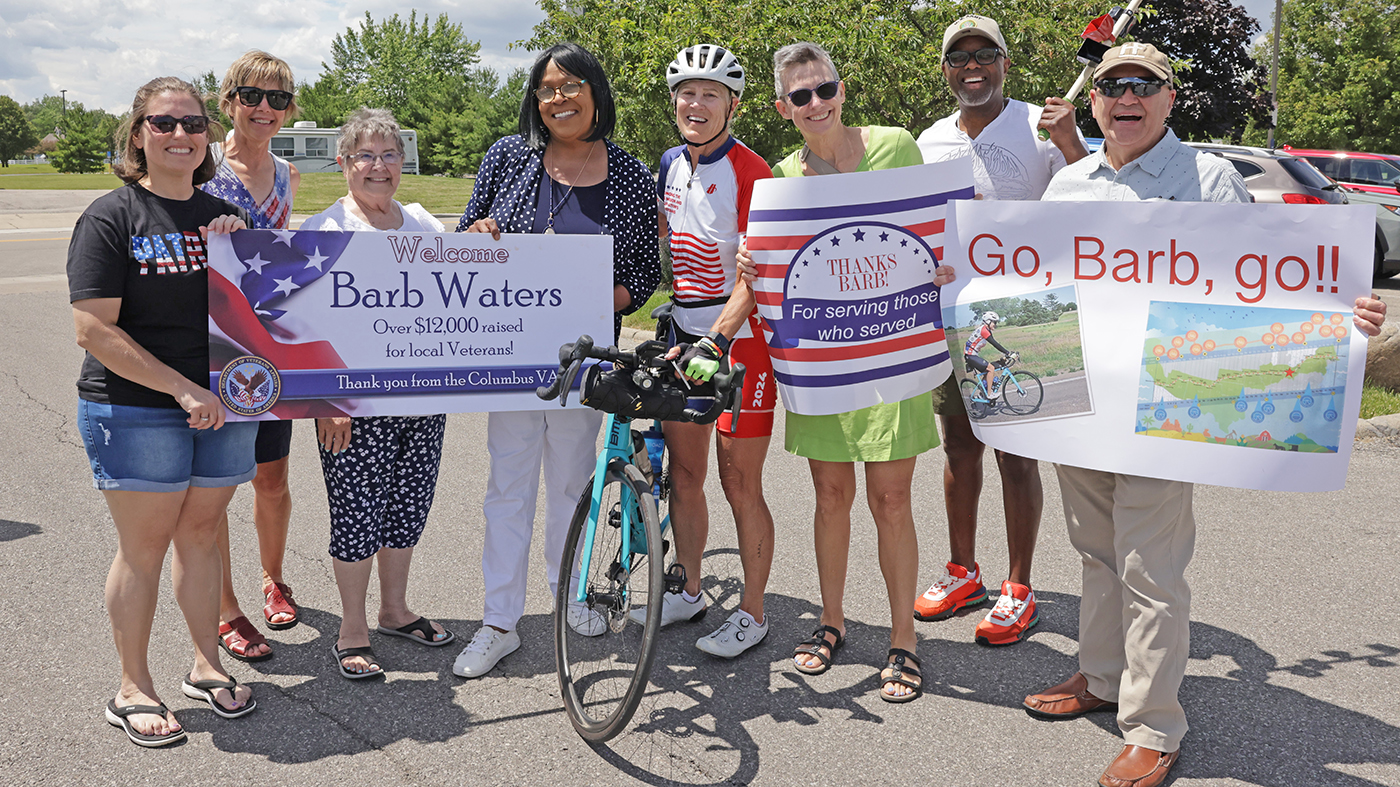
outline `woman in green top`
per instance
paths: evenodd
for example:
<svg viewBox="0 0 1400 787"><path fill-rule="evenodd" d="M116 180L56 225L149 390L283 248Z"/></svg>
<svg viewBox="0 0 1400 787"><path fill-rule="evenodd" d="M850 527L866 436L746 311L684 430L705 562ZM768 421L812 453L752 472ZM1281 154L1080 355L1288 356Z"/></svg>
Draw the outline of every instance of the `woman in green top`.
<svg viewBox="0 0 1400 787"><path fill-rule="evenodd" d="M786 415L785 448L808 459L816 492L815 547L823 609L818 630L794 652L795 668L811 675L825 672L844 640L843 601L851 526L851 513L856 491L855 462L864 462L868 503L877 527L879 560L891 604L891 651L881 678L881 697L892 702L910 701L921 694L913 613L918 577L918 550L911 503L911 485L917 455L940 444L929 394L832 416ZM796 125L807 144L772 168L777 178L874 170L921 164L922 158L913 137L903 129L883 127L846 127L840 120L846 91L828 54L816 44L800 43L781 48L774 56L777 111ZM742 275L715 329L727 335L752 308L753 262L742 245L737 256ZM939 267L935 283L952 280L951 268Z"/></svg>

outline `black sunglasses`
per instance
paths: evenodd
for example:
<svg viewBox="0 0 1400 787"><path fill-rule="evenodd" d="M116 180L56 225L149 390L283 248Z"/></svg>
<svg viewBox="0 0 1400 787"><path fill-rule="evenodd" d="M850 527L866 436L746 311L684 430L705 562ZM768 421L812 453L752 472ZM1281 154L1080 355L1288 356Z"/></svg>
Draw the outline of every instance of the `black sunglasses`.
<svg viewBox="0 0 1400 787"><path fill-rule="evenodd" d="M950 51L944 58L945 62L952 68L961 68L967 65L971 59L975 59L978 64L985 65L992 65L997 58L1005 54L997 47L977 49L975 52L962 51L958 50Z"/></svg>
<svg viewBox="0 0 1400 787"><path fill-rule="evenodd" d="M1103 79L1094 83L1095 90L1100 94L1109 98L1120 98L1130 88L1136 97L1145 97L1157 94L1168 82L1162 79L1149 79L1137 77L1123 77L1115 79Z"/></svg>
<svg viewBox="0 0 1400 787"><path fill-rule="evenodd" d="M280 90L267 90L250 86L238 86L234 91L241 103L248 107L256 107L266 98L269 107L277 112L287 109L293 98L293 93Z"/></svg>
<svg viewBox="0 0 1400 787"><path fill-rule="evenodd" d="M170 134L174 132L177 123L182 126L187 134L191 135L204 134L208 129L209 119L205 116L197 116L193 115L177 118L170 115L147 115L144 119L155 131L161 134Z"/></svg>
<svg viewBox="0 0 1400 787"><path fill-rule="evenodd" d="M840 83L838 79L820 84L813 89L804 88L788 92L787 97L792 104L799 107L807 105L812 100L813 92L819 98L827 102L836 96Z"/></svg>

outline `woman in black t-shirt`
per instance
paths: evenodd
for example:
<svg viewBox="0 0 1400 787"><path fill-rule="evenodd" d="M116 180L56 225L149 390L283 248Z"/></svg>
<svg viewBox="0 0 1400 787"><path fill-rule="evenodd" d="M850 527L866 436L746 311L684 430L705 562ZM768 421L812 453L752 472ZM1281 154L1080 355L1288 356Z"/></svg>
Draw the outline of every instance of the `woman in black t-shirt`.
<svg viewBox="0 0 1400 787"><path fill-rule="evenodd" d="M87 351L80 376L78 421L98 489L103 491L118 534L118 550L107 579L106 603L122 668L121 687L104 714L111 724L122 727L132 742L151 748L184 739L185 733L157 695L146 659L164 558L173 542L173 586L195 644L195 665L181 686L185 695L208 702L218 716L234 719L255 709L248 688L237 686L220 665L217 639L221 567L215 530L237 484L254 477L255 422L225 423L225 407L208 388L206 237L243 228L247 219L238 208L194 188L214 174L214 159L207 146L211 126L200 93L185 81L170 77L150 81L137 92L129 119L117 136L122 159L114 169L127 185L97 199L75 225L68 257L68 278L78 343Z"/></svg>

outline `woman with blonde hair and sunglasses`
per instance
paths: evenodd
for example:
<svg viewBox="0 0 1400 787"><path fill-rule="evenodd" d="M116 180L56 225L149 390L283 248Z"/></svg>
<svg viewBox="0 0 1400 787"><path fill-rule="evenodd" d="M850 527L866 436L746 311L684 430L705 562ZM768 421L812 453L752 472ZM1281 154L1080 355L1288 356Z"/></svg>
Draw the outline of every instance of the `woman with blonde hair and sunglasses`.
<svg viewBox="0 0 1400 787"><path fill-rule="evenodd" d="M147 658L165 556L173 544L172 585L195 646L194 666L181 684L185 695L207 702L220 718L237 718L255 709L247 686L239 686L221 667L216 635L221 567L215 532L237 485L254 477L255 424L225 422L225 408L208 386L206 237L246 227L246 215L238 207L196 189L213 175L215 164L207 136L219 127L206 117L202 96L190 83L166 76L140 87L116 141L121 158L113 168L126 185L98 198L77 221L70 244L67 269L77 342L86 352L78 382L78 426L90 462L95 487L102 491L116 530L117 551L106 581L105 601L121 666L121 688L106 707L105 718L141 747L165 746L187 735L158 696Z"/></svg>
<svg viewBox="0 0 1400 787"><path fill-rule="evenodd" d="M227 71L219 93L219 106L233 126L223 143L211 145L219 162L214 177L200 186L205 191L247 210L253 229L287 229L300 177L295 166L270 152L270 142L287 120L297 115L292 71L285 62L263 51L251 50L234 61ZM288 469L292 420L259 421L256 449L258 472L252 483L254 491L254 520L262 566L263 616L270 630L288 629L298 624L297 608L282 573L291 509ZM218 536L224 569L220 603L219 644L231 657L246 661L261 661L273 655L268 643L240 609L232 578L228 521L225 514Z"/></svg>

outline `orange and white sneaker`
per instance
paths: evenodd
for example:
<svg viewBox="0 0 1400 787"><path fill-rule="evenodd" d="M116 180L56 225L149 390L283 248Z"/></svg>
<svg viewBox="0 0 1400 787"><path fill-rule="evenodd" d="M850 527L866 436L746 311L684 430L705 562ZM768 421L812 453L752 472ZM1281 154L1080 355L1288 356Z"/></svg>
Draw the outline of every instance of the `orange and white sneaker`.
<svg viewBox="0 0 1400 787"><path fill-rule="evenodd" d="M979 645L993 646L1010 645L1022 641L1038 622L1038 612L1034 594L1030 587L1006 580L1002 584L1000 597L993 608L975 630L975 640Z"/></svg>
<svg viewBox="0 0 1400 787"><path fill-rule="evenodd" d="M931 585L927 591L916 600L914 618L923 621L940 620L951 616L961 609L978 605L987 600L987 592L980 578L980 567L975 563L971 571L953 562L948 562L944 576Z"/></svg>

